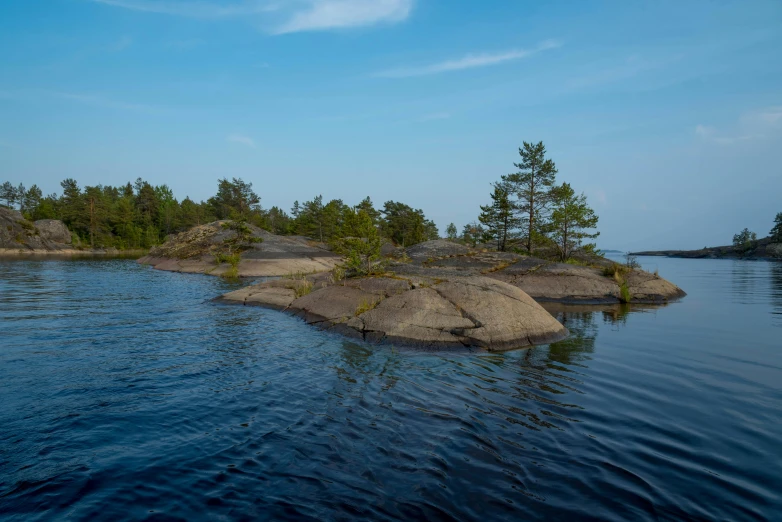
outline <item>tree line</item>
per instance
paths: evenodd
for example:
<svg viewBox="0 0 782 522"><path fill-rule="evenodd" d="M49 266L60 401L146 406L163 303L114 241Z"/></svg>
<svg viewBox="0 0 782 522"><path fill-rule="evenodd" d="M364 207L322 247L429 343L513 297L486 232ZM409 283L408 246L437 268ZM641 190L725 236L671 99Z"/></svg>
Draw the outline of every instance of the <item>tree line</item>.
<svg viewBox="0 0 782 522"><path fill-rule="evenodd" d="M744 253L756 247L757 239L757 234L746 228L733 236L733 246L736 251ZM769 233L769 237L772 243L782 243L782 212L776 214L774 221L774 225Z"/></svg>
<svg viewBox="0 0 782 522"><path fill-rule="evenodd" d="M140 178L123 186L100 185L80 187L76 180L69 178L60 182L62 193L44 196L37 184L27 188L7 182L0 184L0 199L8 208L17 209L29 220L61 219L82 242L94 248L149 248L163 242L168 235L217 220L229 219L249 223L279 235L304 235L326 243L352 236L364 237L368 223L384 237L401 246L408 246L439 237L437 227L422 211L400 202L388 201L377 210L368 196L357 205L350 206L338 198L324 203L321 194L303 203L295 202L289 212L275 206L265 209L260 206L261 199L249 183L237 178L218 180L217 192L206 201L196 202L187 197L179 202L167 185L153 185Z"/></svg>
<svg viewBox="0 0 782 522"><path fill-rule="evenodd" d="M576 249L596 252L595 243L586 243L585 240L596 238L600 234L595 229L599 218L588 205L584 194L577 194L569 183L556 184L557 169L553 160L546 157L546 148L542 142L534 143L523 142L523 147L519 148L520 162L515 164L516 172L501 176L500 181L492 183L491 202L482 207L478 220L465 225L462 231L461 240L474 246L484 242L490 243L500 251L514 250L529 253L536 251L553 251L561 260L568 260ZM456 226L452 223L446 229L447 237L454 240L458 238Z"/></svg>

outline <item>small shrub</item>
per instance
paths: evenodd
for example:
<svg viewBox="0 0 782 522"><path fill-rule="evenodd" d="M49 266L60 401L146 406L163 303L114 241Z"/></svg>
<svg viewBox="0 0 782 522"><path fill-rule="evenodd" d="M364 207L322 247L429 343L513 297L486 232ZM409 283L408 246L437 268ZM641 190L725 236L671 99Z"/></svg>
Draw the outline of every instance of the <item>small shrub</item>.
<svg viewBox="0 0 782 522"><path fill-rule="evenodd" d="M632 296L626 283L627 282L623 282L620 286L620 301L623 303L628 303L632 300Z"/></svg>
<svg viewBox="0 0 782 522"><path fill-rule="evenodd" d="M313 282L307 279L307 275L303 272L298 272L294 273L290 273L282 277L293 281L289 284L286 284L286 288L290 289L294 291L295 298L300 298L312 292L314 286Z"/></svg>
<svg viewBox="0 0 782 522"><path fill-rule="evenodd" d="M602 274L607 277L617 278L617 274L623 278L624 274L630 270L627 266L618 264L619 263L614 263L611 265L607 266L602 269Z"/></svg>
<svg viewBox="0 0 782 522"><path fill-rule="evenodd" d="M239 253L228 254L221 252L217 252L214 257L217 264L227 263L234 268L238 267L241 257Z"/></svg>
<svg viewBox="0 0 782 522"><path fill-rule="evenodd" d="M238 267L232 265L229 269L224 272L221 276L227 279L234 280L238 279L239 278L238 271Z"/></svg>
<svg viewBox="0 0 782 522"><path fill-rule="evenodd" d="M369 311L373 309L380 303L381 299L377 298L372 300L363 300L357 308L355 312L355 316L358 316Z"/></svg>
<svg viewBox="0 0 782 522"><path fill-rule="evenodd" d="M36 230L36 228L33 223L30 222L24 219L19 221L19 223L22 227L23 228L29 232L32 232Z"/></svg>
<svg viewBox="0 0 782 522"><path fill-rule="evenodd" d="M626 254L625 257L625 266L631 270L640 268L641 266L639 262L638 261L636 256L630 254Z"/></svg>
<svg viewBox="0 0 782 522"><path fill-rule="evenodd" d="M313 283L307 279L303 279L293 288L295 296L297 299L306 295L312 292L313 288Z"/></svg>
<svg viewBox="0 0 782 522"><path fill-rule="evenodd" d="M346 275L346 269L341 265L336 265L332 270L329 276L329 282L333 284L344 280Z"/></svg>

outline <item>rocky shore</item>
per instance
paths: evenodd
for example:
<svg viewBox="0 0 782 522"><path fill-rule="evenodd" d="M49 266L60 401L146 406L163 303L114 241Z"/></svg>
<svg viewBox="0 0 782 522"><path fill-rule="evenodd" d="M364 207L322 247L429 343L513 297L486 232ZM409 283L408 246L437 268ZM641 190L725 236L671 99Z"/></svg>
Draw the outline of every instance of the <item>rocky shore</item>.
<svg viewBox="0 0 782 522"><path fill-rule="evenodd" d="M293 273L307 273L329 271L341 261L340 256L328 250L326 246L302 237L290 236L278 236L248 224L253 236L262 242L248 244L242 253L237 268L239 277L282 276ZM150 265L159 270L216 275L222 275L231 268L230 264L223 262L217 262L216 254L226 241L234 237L237 233L223 227L221 221L202 225L172 237L161 246L152 249L148 255L139 259L139 263Z"/></svg>
<svg viewBox="0 0 782 522"><path fill-rule="evenodd" d="M344 279L333 268L343 260L325 246L302 237L280 237L254 227L249 228L250 235L258 239L244 241L242 253L231 262L224 262L224 246L235 239L236 233L222 222L214 222L177 235L139 261L160 270L221 275L231 270L239 277L275 277L222 296L218 300L226 303L267 307L296 315L314 326L371 342L388 342L427 347L468 346L496 351L558 341L569 333L539 302L598 304L626 302L662 304L686 295L678 287L654 274L638 270L621 270L621 277L616 276L614 263L602 258L594 258L591 265L563 264L518 254L475 249L445 240L428 241L403 250L386 244L383 269L377 275Z"/></svg>
<svg viewBox="0 0 782 522"><path fill-rule="evenodd" d="M103 255L110 256L138 255L145 252L141 250L133 251L121 251L114 248L98 249L84 248L61 220L47 219L32 221L26 220L20 212L0 207L0 256L99 256Z"/></svg>

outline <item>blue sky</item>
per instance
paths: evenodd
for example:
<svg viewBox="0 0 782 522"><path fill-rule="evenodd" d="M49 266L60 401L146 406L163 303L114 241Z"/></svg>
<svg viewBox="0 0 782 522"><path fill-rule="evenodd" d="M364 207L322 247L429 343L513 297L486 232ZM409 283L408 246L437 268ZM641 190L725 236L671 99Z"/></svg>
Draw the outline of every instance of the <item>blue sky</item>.
<svg viewBox="0 0 782 522"><path fill-rule="evenodd" d="M451 220L460 227L478 216L478 205L487 203L491 182L512 171L522 141L544 141L559 170L559 179L586 193L599 215L602 248L692 248L727 243L744 226L766 236L782 203L782 5L779 1L548 2L484 0L4 0L0 12L0 179L39 185L46 193L59 191L59 180L72 176L84 184L120 184L140 176L156 184L168 183L179 198L203 199L214 193L217 177L241 177L253 183L265 206L289 206L319 194L354 204L368 194L378 205L391 198L419 207L443 229Z"/></svg>

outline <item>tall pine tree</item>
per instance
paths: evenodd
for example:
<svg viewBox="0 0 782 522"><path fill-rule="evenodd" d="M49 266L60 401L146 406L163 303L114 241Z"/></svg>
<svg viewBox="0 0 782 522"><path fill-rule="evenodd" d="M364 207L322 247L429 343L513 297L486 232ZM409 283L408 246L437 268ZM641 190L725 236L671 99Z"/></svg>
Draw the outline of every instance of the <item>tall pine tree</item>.
<svg viewBox="0 0 782 522"><path fill-rule="evenodd" d="M551 190L554 186L557 170L554 162L550 159L546 159L546 150L542 141L536 144L523 142L523 147L519 149L520 163L513 163L520 171L501 177L511 192L515 193L518 198L517 206L523 224L526 230L526 247L528 252L532 252L535 239L542 233L542 229L545 222L545 211L551 199Z"/></svg>
<svg viewBox="0 0 782 522"><path fill-rule="evenodd" d="M497 249L500 251L505 251L508 245L508 240L512 238L513 234L513 230L520 226L521 221L516 214L517 208L510 196L507 184L503 183L494 183L491 195L492 203L489 205L481 206L481 213L478 220L487 228L486 233L489 237L497 242Z"/></svg>

